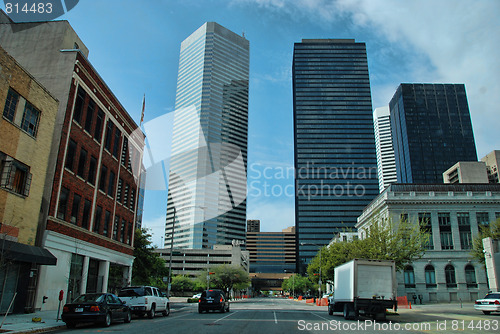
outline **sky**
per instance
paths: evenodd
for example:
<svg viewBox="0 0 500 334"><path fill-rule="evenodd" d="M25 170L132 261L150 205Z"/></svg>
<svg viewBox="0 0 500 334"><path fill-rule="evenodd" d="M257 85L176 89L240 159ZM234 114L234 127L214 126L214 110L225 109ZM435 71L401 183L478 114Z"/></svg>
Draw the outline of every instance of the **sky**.
<svg viewBox="0 0 500 334"><path fill-rule="evenodd" d="M247 38L250 43L250 72L247 219L261 219L261 231L279 231L294 224L293 169L293 122L291 68L294 43L306 38L347 38L366 43L370 77L373 109L387 105L400 83L465 83L479 159L494 149L500 149L499 129L500 119L500 1L493 0L190 0L81 0L78 5L60 18L68 21L90 51L89 60L135 121L139 124L143 97L146 96L145 123L174 110L180 43L205 22L214 21ZM143 224L153 235L152 242L159 246L164 231L167 191L147 190L145 198Z"/></svg>

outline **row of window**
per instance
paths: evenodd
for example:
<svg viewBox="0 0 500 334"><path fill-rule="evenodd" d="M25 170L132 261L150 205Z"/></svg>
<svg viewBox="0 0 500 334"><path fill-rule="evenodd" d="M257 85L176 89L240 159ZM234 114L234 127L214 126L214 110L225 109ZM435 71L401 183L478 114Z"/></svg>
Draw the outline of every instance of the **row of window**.
<svg viewBox="0 0 500 334"><path fill-rule="evenodd" d="M64 220L81 227L88 230L91 218L92 202L88 199L82 198L82 196L76 193L73 194L73 200L69 204L70 190L64 187L63 187L60 193L57 215L58 219ZM97 205L95 209L94 222L92 230L94 232L113 239L131 245L133 230L133 224L115 214L113 225L111 227L111 219L112 215L110 211L104 210L101 206Z"/></svg>
<svg viewBox="0 0 500 334"><path fill-rule="evenodd" d="M449 264L444 267L445 280L447 287L452 288L457 287L456 275L454 265ZM475 268L469 264L465 266L465 277L466 283L468 288L477 288L477 283L476 279ZM425 283L427 288L432 288L437 287L435 272L435 268L431 265L427 265L424 270L425 270ZM404 270L404 283L406 288L416 288L415 279L414 268L411 266L406 266Z"/></svg>
<svg viewBox="0 0 500 334"><path fill-rule="evenodd" d="M33 137L36 137L39 123L40 115L40 111L38 110L30 103L23 97L10 87L9 89L6 101L3 112L3 117L20 128ZM21 112L22 109L22 114L17 112Z"/></svg>
<svg viewBox="0 0 500 334"><path fill-rule="evenodd" d="M73 172L80 177L86 180L90 185L96 185L97 158L91 155L81 146L78 158L76 160L77 142L71 139L70 140L66 157L65 168ZM116 196L117 201L126 207L133 211L135 206L135 201L136 191L133 185L128 184L121 178L119 178ZM101 191L114 199L115 191L116 173L105 165L102 163L98 186Z"/></svg>
<svg viewBox="0 0 500 334"><path fill-rule="evenodd" d="M30 167L4 153L0 151L0 187L8 190L23 196L28 196L30 190L32 175L30 172Z"/></svg>

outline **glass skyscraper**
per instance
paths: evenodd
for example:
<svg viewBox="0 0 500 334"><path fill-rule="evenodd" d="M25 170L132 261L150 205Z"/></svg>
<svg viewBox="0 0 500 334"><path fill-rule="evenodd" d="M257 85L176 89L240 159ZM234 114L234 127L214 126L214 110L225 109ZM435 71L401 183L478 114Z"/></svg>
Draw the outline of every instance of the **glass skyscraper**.
<svg viewBox="0 0 500 334"><path fill-rule="evenodd" d="M378 193L377 167L369 76L366 49L365 44L349 39L306 39L299 43L295 43L293 58L293 93L296 184L296 226L298 255L297 270L303 272L305 267L316 254L320 246L328 244L336 232L353 228L364 208Z"/></svg>
<svg viewBox="0 0 500 334"><path fill-rule="evenodd" d="M465 88L464 84L419 84L403 83L398 88L390 102L390 115L397 176L397 183L417 183L432 184L443 183L442 173L459 161L478 161Z"/></svg>
<svg viewBox="0 0 500 334"><path fill-rule="evenodd" d="M214 22L207 22L182 42L180 55L172 145L172 156L170 161L167 212L164 247L170 249L173 237L173 248L210 248L216 244L230 244L235 240L245 241L246 225L246 182L248 118L249 41Z"/></svg>

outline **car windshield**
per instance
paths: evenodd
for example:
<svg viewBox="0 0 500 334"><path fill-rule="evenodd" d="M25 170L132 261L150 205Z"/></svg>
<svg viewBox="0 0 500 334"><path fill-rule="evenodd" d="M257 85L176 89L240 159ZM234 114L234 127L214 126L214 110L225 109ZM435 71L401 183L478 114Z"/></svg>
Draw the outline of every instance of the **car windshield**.
<svg viewBox="0 0 500 334"><path fill-rule="evenodd" d="M145 289L142 287L128 287L130 288L123 289L120 291L118 296L121 297L134 297L143 296L147 293L145 293Z"/></svg>
<svg viewBox="0 0 500 334"><path fill-rule="evenodd" d="M484 299L500 299L500 294L489 294L485 296Z"/></svg>
<svg viewBox="0 0 500 334"><path fill-rule="evenodd" d="M74 300L74 303L79 303L98 302L102 302L104 299L104 295L102 294L85 294L80 296Z"/></svg>
<svg viewBox="0 0 500 334"><path fill-rule="evenodd" d="M208 290L203 292L202 297L207 297L216 298L220 296L221 294L221 292L216 290Z"/></svg>

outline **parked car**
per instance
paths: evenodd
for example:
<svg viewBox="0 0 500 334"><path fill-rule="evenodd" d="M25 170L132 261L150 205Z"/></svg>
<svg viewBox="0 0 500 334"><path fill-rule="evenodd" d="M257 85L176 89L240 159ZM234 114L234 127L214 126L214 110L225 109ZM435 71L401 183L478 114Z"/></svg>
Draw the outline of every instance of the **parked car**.
<svg viewBox="0 0 500 334"><path fill-rule="evenodd" d="M169 300L164 293L161 292L158 288L149 286L132 286L121 289L119 296L130 308L132 313L141 317L147 314L150 319L154 318L157 312L161 312L164 316L168 316L170 313L170 305Z"/></svg>
<svg viewBox="0 0 500 334"><path fill-rule="evenodd" d="M79 323L101 323L108 328L113 321L122 320L126 323L131 322L131 311L129 307L115 295L110 293L90 293L88 294L84 294L75 299L72 303L68 303L64 305L61 318L68 328L74 328Z"/></svg>
<svg viewBox="0 0 500 334"><path fill-rule="evenodd" d="M201 298L201 293L197 294L196 294L191 297L193 298L197 298L197 299Z"/></svg>
<svg viewBox="0 0 500 334"><path fill-rule="evenodd" d="M209 289L211 290L206 290L202 292L199 302L198 307L198 312L201 313L204 311L208 312L210 310L217 310L222 313L229 312L229 302L226 297L223 291L215 289Z"/></svg>
<svg viewBox="0 0 500 334"><path fill-rule="evenodd" d="M488 293L483 299L479 299L475 301L474 308L475 310L482 311L485 315L489 315L492 312L500 312L500 293Z"/></svg>

